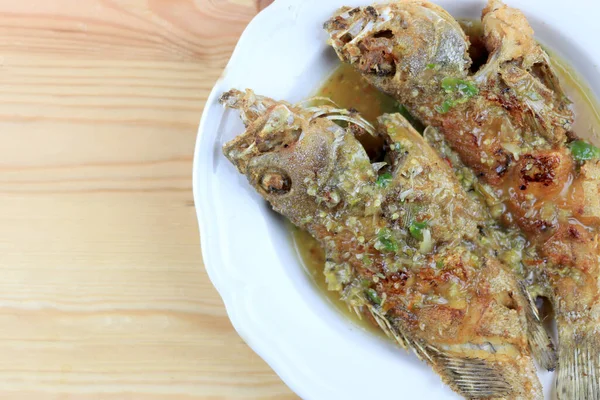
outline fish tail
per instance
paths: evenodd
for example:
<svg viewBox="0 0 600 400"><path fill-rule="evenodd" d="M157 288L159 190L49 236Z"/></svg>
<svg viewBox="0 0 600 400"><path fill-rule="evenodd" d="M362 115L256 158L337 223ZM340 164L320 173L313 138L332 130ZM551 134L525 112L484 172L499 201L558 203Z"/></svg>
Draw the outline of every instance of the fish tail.
<svg viewBox="0 0 600 400"><path fill-rule="evenodd" d="M528 337L528 341L533 355L541 367L549 371L553 371L556 367L557 363L557 356L554 344L552 340L543 325L535 303L532 297L527 290L524 284L520 281L519 286L526 301L525 307L526 311L525 314L527 322Z"/></svg>
<svg viewBox="0 0 600 400"><path fill-rule="evenodd" d="M560 345L558 365L558 374L556 383L558 398L562 400L600 400L600 329L597 324L591 325L578 326L566 321L559 321L559 335Z"/></svg>

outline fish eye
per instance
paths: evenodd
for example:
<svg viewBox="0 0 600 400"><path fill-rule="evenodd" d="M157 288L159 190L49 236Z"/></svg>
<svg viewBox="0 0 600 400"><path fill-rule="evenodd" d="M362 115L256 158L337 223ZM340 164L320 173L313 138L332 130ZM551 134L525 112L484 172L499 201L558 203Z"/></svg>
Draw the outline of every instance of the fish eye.
<svg viewBox="0 0 600 400"><path fill-rule="evenodd" d="M281 171L266 171L262 176L260 180L260 186L269 194L280 195L287 194L291 190L292 182L290 177L285 173Z"/></svg>

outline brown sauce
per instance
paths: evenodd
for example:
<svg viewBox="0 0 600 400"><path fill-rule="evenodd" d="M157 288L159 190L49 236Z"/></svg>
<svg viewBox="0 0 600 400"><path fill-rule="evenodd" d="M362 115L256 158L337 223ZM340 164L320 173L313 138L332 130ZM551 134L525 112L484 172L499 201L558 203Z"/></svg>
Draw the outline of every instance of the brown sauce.
<svg viewBox="0 0 600 400"><path fill-rule="evenodd" d="M360 112L366 119L374 123L379 116L385 113L404 112L402 106L394 99L380 92L365 80L349 64L341 64L317 91L315 95L327 97L331 99L343 108L353 108ZM594 97L584 83L567 62L555 56L552 52L547 50L550 56L551 61L559 77L562 87L573 103L573 109L575 113L575 123L573 129L580 137L590 140L595 145L600 145L600 137L597 132L600 127L600 109ZM307 233L294 227L290 223L294 246L305 270L315 284L329 301L342 313L352 320L356 324L373 332L380 332L363 319L359 319L357 315L350 311L345 303L339 299L339 293L328 291L323 272L323 267L325 263L325 255L319 244ZM479 22L463 21L460 23L469 35L477 35L481 30ZM471 54L474 59L481 59L483 55Z"/></svg>
<svg viewBox="0 0 600 400"><path fill-rule="evenodd" d="M370 84L349 64L342 64L325 82L321 88L319 88L316 95L330 98L342 108L353 108L359 111L363 117L375 124L377 118L383 114L398 112L400 108L400 104L393 98L381 92Z"/></svg>

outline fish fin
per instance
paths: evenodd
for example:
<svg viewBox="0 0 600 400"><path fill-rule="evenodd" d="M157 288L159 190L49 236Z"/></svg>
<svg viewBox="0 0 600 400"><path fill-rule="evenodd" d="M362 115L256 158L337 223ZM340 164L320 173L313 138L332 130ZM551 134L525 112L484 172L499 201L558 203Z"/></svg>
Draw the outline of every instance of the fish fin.
<svg viewBox="0 0 600 400"><path fill-rule="evenodd" d="M511 394L513 390L502 374L491 365L483 359L475 358L463 357L430 348L435 357L437 369L440 371L440 375L444 376L447 382L466 398L474 399L481 398L495 398L504 397Z"/></svg>
<svg viewBox="0 0 600 400"><path fill-rule="evenodd" d="M543 326L535 302L525 286L523 282L519 282L520 289L526 301L525 306L526 310L525 314L526 316L528 335L528 341L534 357L537 360L541 367L549 371L553 371L556 367L557 361L557 357L556 350L551 338Z"/></svg>
<svg viewBox="0 0 600 400"><path fill-rule="evenodd" d="M359 306L349 306L350 310L354 312L357 316L359 320L362 320L363 317L362 310Z"/></svg>
<svg viewBox="0 0 600 400"><path fill-rule="evenodd" d="M561 400L600 400L600 336L595 327L582 334L578 333L572 334L573 330L569 328L561 328L565 331L569 330L567 334L560 335L560 351L558 365L558 375L556 384L558 397Z"/></svg>
<svg viewBox="0 0 600 400"><path fill-rule="evenodd" d="M419 359L433 364L434 360L424 345L418 341L415 340L397 324L392 323L389 319L373 306L369 306L368 309L371 314L379 326L387 336L396 342L403 348L407 350L412 350Z"/></svg>
<svg viewBox="0 0 600 400"><path fill-rule="evenodd" d="M381 314L375 307L368 305L368 310L380 328L387 336L398 344L404 349L409 350L408 339L406 335L401 331L395 328L391 323L388 318Z"/></svg>
<svg viewBox="0 0 600 400"><path fill-rule="evenodd" d="M368 306L369 311L381 329L392 339L398 343L405 349L410 349L416 354L418 358L431 364L434 368L446 382L466 398L497 398L512 394L512 388L500 372L483 359L463 357L440 350L433 346L414 339L397 324L393 323L375 307Z"/></svg>
<svg viewBox="0 0 600 400"><path fill-rule="evenodd" d="M524 117L524 122L541 135L552 142L563 140L565 129L570 129L573 122L573 112L568 108L569 100L563 95L552 90L543 83L541 78L530 71L511 64L500 66L498 72L504 84L513 90L520 105L525 110ZM549 70L550 66L544 69L540 65L539 70ZM552 82L551 78L548 74L548 85ZM523 93L523 87L527 87L527 92ZM564 128L559 130L556 128Z"/></svg>

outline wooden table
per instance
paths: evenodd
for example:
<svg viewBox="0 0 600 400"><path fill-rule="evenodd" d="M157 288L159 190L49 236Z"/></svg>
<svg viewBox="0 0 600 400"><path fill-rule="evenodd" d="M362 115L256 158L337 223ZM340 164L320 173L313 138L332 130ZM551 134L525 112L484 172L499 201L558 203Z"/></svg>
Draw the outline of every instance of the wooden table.
<svg viewBox="0 0 600 400"><path fill-rule="evenodd" d="M243 343L229 323L222 303L203 269L192 191L192 157L197 128L204 101L223 68L243 28L264 3L251 0L0 0L0 225L0 399L283 399L296 398L268 366Z"/></svg>

